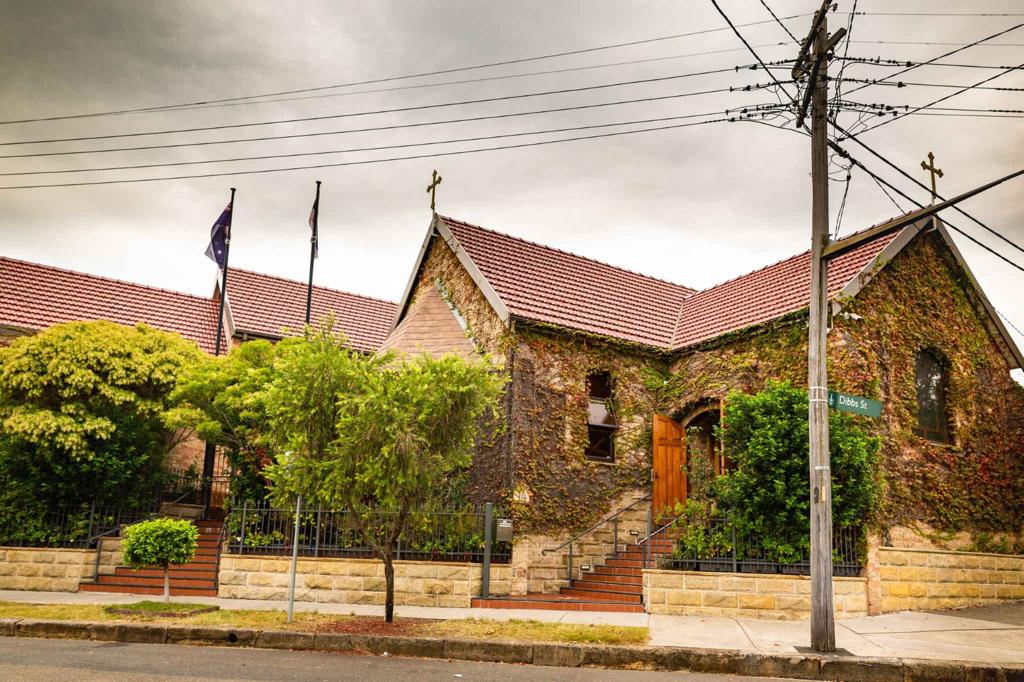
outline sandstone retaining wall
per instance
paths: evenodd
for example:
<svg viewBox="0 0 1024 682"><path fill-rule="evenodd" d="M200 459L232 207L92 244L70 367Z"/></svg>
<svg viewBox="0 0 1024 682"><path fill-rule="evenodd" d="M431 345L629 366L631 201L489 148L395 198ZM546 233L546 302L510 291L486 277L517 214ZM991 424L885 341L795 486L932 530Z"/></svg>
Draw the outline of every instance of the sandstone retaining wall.
<svg viewBox="0 0 1024 682"><path fill-rule="evenodd" d="M653 614L752 617L774 619L807 619L810 614L810 578L806 576L770 575L653 570L643 571L644 601L648 612ZM862 577L834 578L834 598L836 618L846 618L867 615L867 592L866 579Z"/></svg>
<svg viewBox="0 0 1024 682"><path fill-rule="evenodd" d="M880 611L928 610L997 603L1002 601L1024 599L1024 556L945 551L928 549L903 549L880 547L878 551L878 578L880 585Z"/></svg>
<svg viewBox="0 0 1024 682"><path fill-rule="evenodd" d="M296 601L383 605L385 597L384 565L378 560L332 558L300 558L297 563ZM399 605L453 607L469 607L472 598L481 594L481 565L466 563L395 561L395 603ZM218 596L226 598L281 600L287 599L289 581L290 559L279 557L223 554L220 560ZM506 565L492 565L490 591L492 595L509 594L512 570Z"/></svg>
<svg viewBox="0 0 1024 682"><path fill-rule="evenodd" d="M93 579L96 568L96 549L0 547L0 589L43 591L76 592L81 580ZM101 547L99 573L113 573L115 567L121 563L120 539L108 539Z"/></svg>

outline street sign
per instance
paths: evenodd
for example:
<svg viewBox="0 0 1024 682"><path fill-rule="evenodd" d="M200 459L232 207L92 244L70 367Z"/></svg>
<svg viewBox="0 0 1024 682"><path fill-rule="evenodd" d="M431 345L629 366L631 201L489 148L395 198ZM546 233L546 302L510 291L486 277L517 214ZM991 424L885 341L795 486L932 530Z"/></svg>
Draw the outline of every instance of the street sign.
<svg viewBox="0 0 1024 682"><path fill-rule="evenodd" d="M877 418L881 417L882 407L882 403L876 400L848 394L841 393L833 391L828 391L828 401L829 407L842 411L868 417Z"/></svg>

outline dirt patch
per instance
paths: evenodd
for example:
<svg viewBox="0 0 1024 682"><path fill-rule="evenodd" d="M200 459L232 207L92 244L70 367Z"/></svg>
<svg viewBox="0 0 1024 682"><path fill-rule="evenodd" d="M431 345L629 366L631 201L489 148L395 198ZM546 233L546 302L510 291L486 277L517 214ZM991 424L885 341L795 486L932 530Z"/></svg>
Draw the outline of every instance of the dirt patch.
<svg viewBox="0 0 1024 682"><path fill-rule="evenodd" d="M374 617L350 617L344 619L318 625L316 630L320 632L401 636L413 636L419 633L423 626L439 621L431 619L413 619L407 618L397 619L389 623L382 618Z"/></svg>

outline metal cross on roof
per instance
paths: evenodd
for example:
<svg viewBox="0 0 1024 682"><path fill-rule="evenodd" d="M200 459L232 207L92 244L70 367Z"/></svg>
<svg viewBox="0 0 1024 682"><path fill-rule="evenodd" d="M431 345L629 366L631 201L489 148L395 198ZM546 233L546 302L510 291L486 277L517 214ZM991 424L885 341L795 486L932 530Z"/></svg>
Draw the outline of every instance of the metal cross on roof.
<svg viewBox="0 0 1024 682"><path fill-rule="evenodd" d="M432 211L435 211L435 207L436 189L439 184L441 184L443 178L439 176L435 168L432 174L432 182L426 187L426 192L431 194L431 202L430 207Z"/></svg>
<svg viewBox="0 0 1024 682"><path fill-rule="evenodd" d="M933 152L928 152L928 162L921 161L921 165L922 169L930 172L931 178L931 189L933 204L937 197L936 180L936 176L943 177L943 171L940 169L935 167Z"/></svg>

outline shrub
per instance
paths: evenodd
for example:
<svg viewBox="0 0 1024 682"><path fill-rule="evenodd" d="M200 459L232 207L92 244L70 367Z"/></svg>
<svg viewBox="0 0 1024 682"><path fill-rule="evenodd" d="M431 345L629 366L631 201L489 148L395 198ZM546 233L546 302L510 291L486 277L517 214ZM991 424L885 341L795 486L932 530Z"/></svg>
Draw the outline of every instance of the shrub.
<svg viewBox="0 0 1024 682"><path fill-rule="evenodd" d="M736 469L718 479L716 487L719 504L734 520L739 530L749 537L759 537L774 561L793 562L809 547L809 484L808 393L783 382L773 382L757 395L734 393L729 396L720 435ZM871 517L878 495L876 464L879 441L858 424L856 418L840 412L829 412L833 524L836 529L863 526Z"/></svg>
<svg viewBox="0 0 1024 682"><path fill-rule="evenodd" d="M189 562L194 556L198 543L198 528L190 521L164 518L145 521L126 527L122 534L122 546L123 560L134 569L152 565L161 566L164 574L164 601L169 601L169 565L174 564L183 564Z"/></svg>

